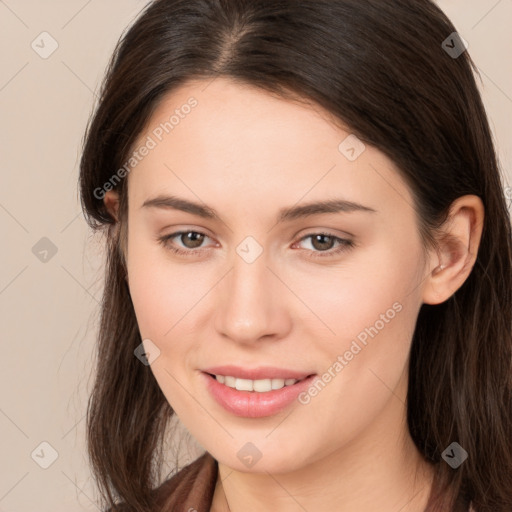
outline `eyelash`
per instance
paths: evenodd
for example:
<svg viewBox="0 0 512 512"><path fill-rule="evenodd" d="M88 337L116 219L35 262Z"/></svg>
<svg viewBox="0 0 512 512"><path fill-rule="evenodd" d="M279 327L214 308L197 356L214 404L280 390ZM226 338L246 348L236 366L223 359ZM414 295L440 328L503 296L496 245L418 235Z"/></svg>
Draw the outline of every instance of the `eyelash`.
<svg viewBox="0 0 512 512"><path fill-rule="evenodd" d="M318 235L330 237L340 244L337 249L330 249L326 251L309 251L313 253L312 258L320 258L333 257L354 247L355 243L351 240L341 238L326 232L315 232L304 236L298 241L301 242L308 238ZM203 235L209 238L206 234L199 231L191 230L187 230L183 231L180 231L157 238L159 243L176 254L186 256L194 255L204 250L203 248L197 249L181 249L171 245L171 240L183 234L193 233Z"/></svg>

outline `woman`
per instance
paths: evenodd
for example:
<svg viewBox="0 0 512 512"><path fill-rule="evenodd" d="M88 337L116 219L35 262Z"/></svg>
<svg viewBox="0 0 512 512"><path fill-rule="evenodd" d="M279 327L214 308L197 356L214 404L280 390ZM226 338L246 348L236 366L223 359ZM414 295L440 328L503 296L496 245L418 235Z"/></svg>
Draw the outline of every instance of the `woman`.
<svg viewBox="0 0 512 512"><path fill-rule="evenodd" d="M99 104L88 127L81 164L80 187L83 209L92 228L107 228L107 263L96 380L88 411L88 443L92 466L106 506L113 510L258 511L326 510L367 512L508 511L512 509L512 449L511 228L491 134L465 43L445 15L430 0L354 1L158 0L150 3L118 44L106 76ZM174 412L206 453L159 486L166 427Z"/></svg>

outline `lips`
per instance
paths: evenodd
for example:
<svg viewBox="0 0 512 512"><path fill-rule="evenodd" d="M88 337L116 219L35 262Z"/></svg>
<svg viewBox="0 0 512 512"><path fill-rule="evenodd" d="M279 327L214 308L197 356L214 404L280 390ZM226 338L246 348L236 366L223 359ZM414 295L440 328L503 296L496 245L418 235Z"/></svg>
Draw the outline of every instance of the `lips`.
<svg viewBox="0 0 512 512"><path fill-rule="evenodd" d="M317 378L314 374L294 384L266 392L247 391L234 389L219 382L213 378L206 372L201 372L200 376L203 383L210 395L224 410L233 415L246 418L261 418L271 416L277 414L293 404L301 393L305 392L308 387L313 385ZM214 369L217 371L222 367L218 367Z"/></svg>
<svg viewBox="0 0 512 512"><path fill-rule="evenodd" d="M244 368L234 365L222 365L203 369L202 371L211 375L216 375L231 376L242 379L258 380L267 379L292 379L301 380L314 374L314 372L307 372L289 369L266 366L262 366L254 369Z"/></svg>

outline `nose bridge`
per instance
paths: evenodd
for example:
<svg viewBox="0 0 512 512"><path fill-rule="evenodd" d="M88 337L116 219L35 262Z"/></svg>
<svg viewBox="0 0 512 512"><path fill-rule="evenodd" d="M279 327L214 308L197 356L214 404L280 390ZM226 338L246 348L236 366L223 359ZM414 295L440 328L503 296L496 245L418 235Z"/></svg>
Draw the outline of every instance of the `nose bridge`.
<svg viewBox="0 0 512 512"><path fill-rule="evenodd" d="M276 278L271 271L267 268L268 258L262 247L253 240L245 239L237 248L232 260L231 271L226 275L221 287L221 292L218 297L216 321L216 327L219 332L238 341L247 341L256 340L262 336L276 334L284 328L283 302L277 299Z"/></svg>

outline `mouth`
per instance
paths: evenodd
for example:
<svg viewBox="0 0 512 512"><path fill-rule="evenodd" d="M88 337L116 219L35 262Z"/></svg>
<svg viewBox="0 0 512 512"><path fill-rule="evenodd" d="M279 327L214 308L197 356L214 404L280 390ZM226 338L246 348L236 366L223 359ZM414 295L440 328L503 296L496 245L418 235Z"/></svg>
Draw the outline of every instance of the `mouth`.
<svg viewBox="0 0 512 512"><path fill-rule="evenodd" d="M202 371L205 386L216 403L229 413L235 416L247 418L260 418L274 415L289 407L315 380L317 374L310 374L299 379L287 379L281 378L252 380L237 378L233 376L211 373Z"/></svg>

